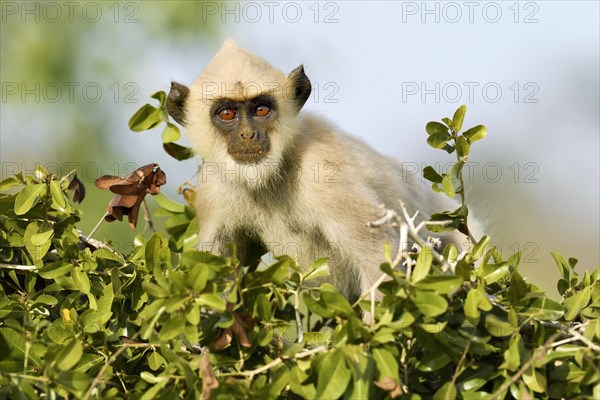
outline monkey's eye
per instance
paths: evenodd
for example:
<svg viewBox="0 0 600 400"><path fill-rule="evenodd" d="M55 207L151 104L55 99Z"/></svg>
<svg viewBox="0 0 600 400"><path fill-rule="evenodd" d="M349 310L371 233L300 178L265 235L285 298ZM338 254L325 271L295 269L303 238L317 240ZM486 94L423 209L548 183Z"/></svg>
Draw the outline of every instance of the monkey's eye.
<svg viewBox="0 0 600 400"><path fill-rule="evenodd" d="M223 121L229 121L233 120L236 116L236 113L233 109L229 108L224 108L218 112L218 117Z"/></svg>
<svg viewBox="0 0 600 400"><path fill-rule="evenodd" d="M269 114L271 110L269 106L262 104L261 103L255 110L254 114L259 117L263 117Z"/></svg>

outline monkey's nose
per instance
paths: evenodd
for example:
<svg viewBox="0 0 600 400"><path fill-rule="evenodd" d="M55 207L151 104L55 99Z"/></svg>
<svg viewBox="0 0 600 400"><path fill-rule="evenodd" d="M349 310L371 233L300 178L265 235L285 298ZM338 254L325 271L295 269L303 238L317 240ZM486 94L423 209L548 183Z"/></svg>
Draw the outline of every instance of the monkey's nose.
<svg viewBox="0 0 600 400"><path fill-rule="evenodd" d="M240 132L240 137L245 140L254 140L258 138L258 132L254 131L249 131L245 132Z"/></svg>

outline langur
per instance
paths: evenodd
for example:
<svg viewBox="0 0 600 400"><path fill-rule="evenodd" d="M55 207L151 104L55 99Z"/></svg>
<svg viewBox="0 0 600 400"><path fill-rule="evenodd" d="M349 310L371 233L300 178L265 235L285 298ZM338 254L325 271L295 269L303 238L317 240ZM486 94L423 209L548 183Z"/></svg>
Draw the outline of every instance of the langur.
<svg viewBox="0 0 600 400"><path fill-rule="evenodd" d="M401 198L410 212L419 211L424 219L432 213L456 208L456 204L441 194L434 193L413 175L404 173L400 162L380 154L356 137L342 131L324 118L301 111L311 92L311 83L301 65L286 75L259 57L228 40L189 88L173 81L167 101L167 111L188 133L194 152L203 160L197 197L197 207L200 224L200 245L203 250L226 254L229 243L236 243L238 259L245 265L251 265L269 250L275 255L287 254L295 258L302 269L320 257L328 257L331 275L325 280L331 283L352 302L371 287L381 275L379 266L383 259L385 242L398 247L398 231L389 224L370 228L369 223L381 217L381 204L397 210ZM462 234L454 232L442 235L444 242L464 243L466 239Z"/></svg>

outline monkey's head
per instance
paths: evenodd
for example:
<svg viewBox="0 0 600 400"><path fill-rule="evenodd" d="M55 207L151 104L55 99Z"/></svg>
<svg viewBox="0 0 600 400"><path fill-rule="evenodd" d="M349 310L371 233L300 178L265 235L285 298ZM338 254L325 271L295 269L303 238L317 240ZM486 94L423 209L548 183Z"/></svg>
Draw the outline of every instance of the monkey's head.
<svg viewBox="0 0 600 400"><path fill-rule="evenodd" d="M293 142L298 126L297 115L310 95L311 84L301 65L287 76L263 59L239 47L228 39L189 89L183 85L173 82L167 100L167 110L173 118L187 129L194 151L207 163L214 163L228 171L239 171L240 167L253 170L239 175L241 179L249 178L254 184L267 182L273 174L277 174L285 152Z"/></svg>

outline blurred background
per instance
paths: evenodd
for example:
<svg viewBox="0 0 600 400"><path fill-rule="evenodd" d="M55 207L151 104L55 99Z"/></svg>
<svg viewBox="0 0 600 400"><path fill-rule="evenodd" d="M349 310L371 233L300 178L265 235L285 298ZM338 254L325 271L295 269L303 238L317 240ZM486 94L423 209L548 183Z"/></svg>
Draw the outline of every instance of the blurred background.
<svg viewBox="0 0 600 400"><path fill-rule="evenodd" d="M506 257L518 250L524 250L522 273L555 296L558 273L549 251L580 259L579 271L596 269L599 263L599 3L587 1L468 2L313 1L309 2L205 2L175 1L73 2L1 1L0 46L0 134L1 180L20 170L32 174L38 164L62 176L75 167L89 194L84 202L81 229L88 233L102 215L111 195L95 188L92 181L103 174L126 175L141 165L157 161L167 173L168 182L163 191L180 202L176 187L194 175L199 160L176 161L161 150L161 127L145 133L130 133L126 122L145 103L157 104L149 95L160 90L168 91L171 79L189 85L228 36L287 73L302 62L315 88L306 108L332 119L339 127L358 136L383 153L405 160L406 172L419 175L426 164L449 166L454 157L427 147L424 127L427 122L451 115L460 104L468 105L465 127L486 124L489 136L474 146L467 171L470 204ZM109 240L126 247L136 234L125 224L103 224L94 237Z"/></svg>

